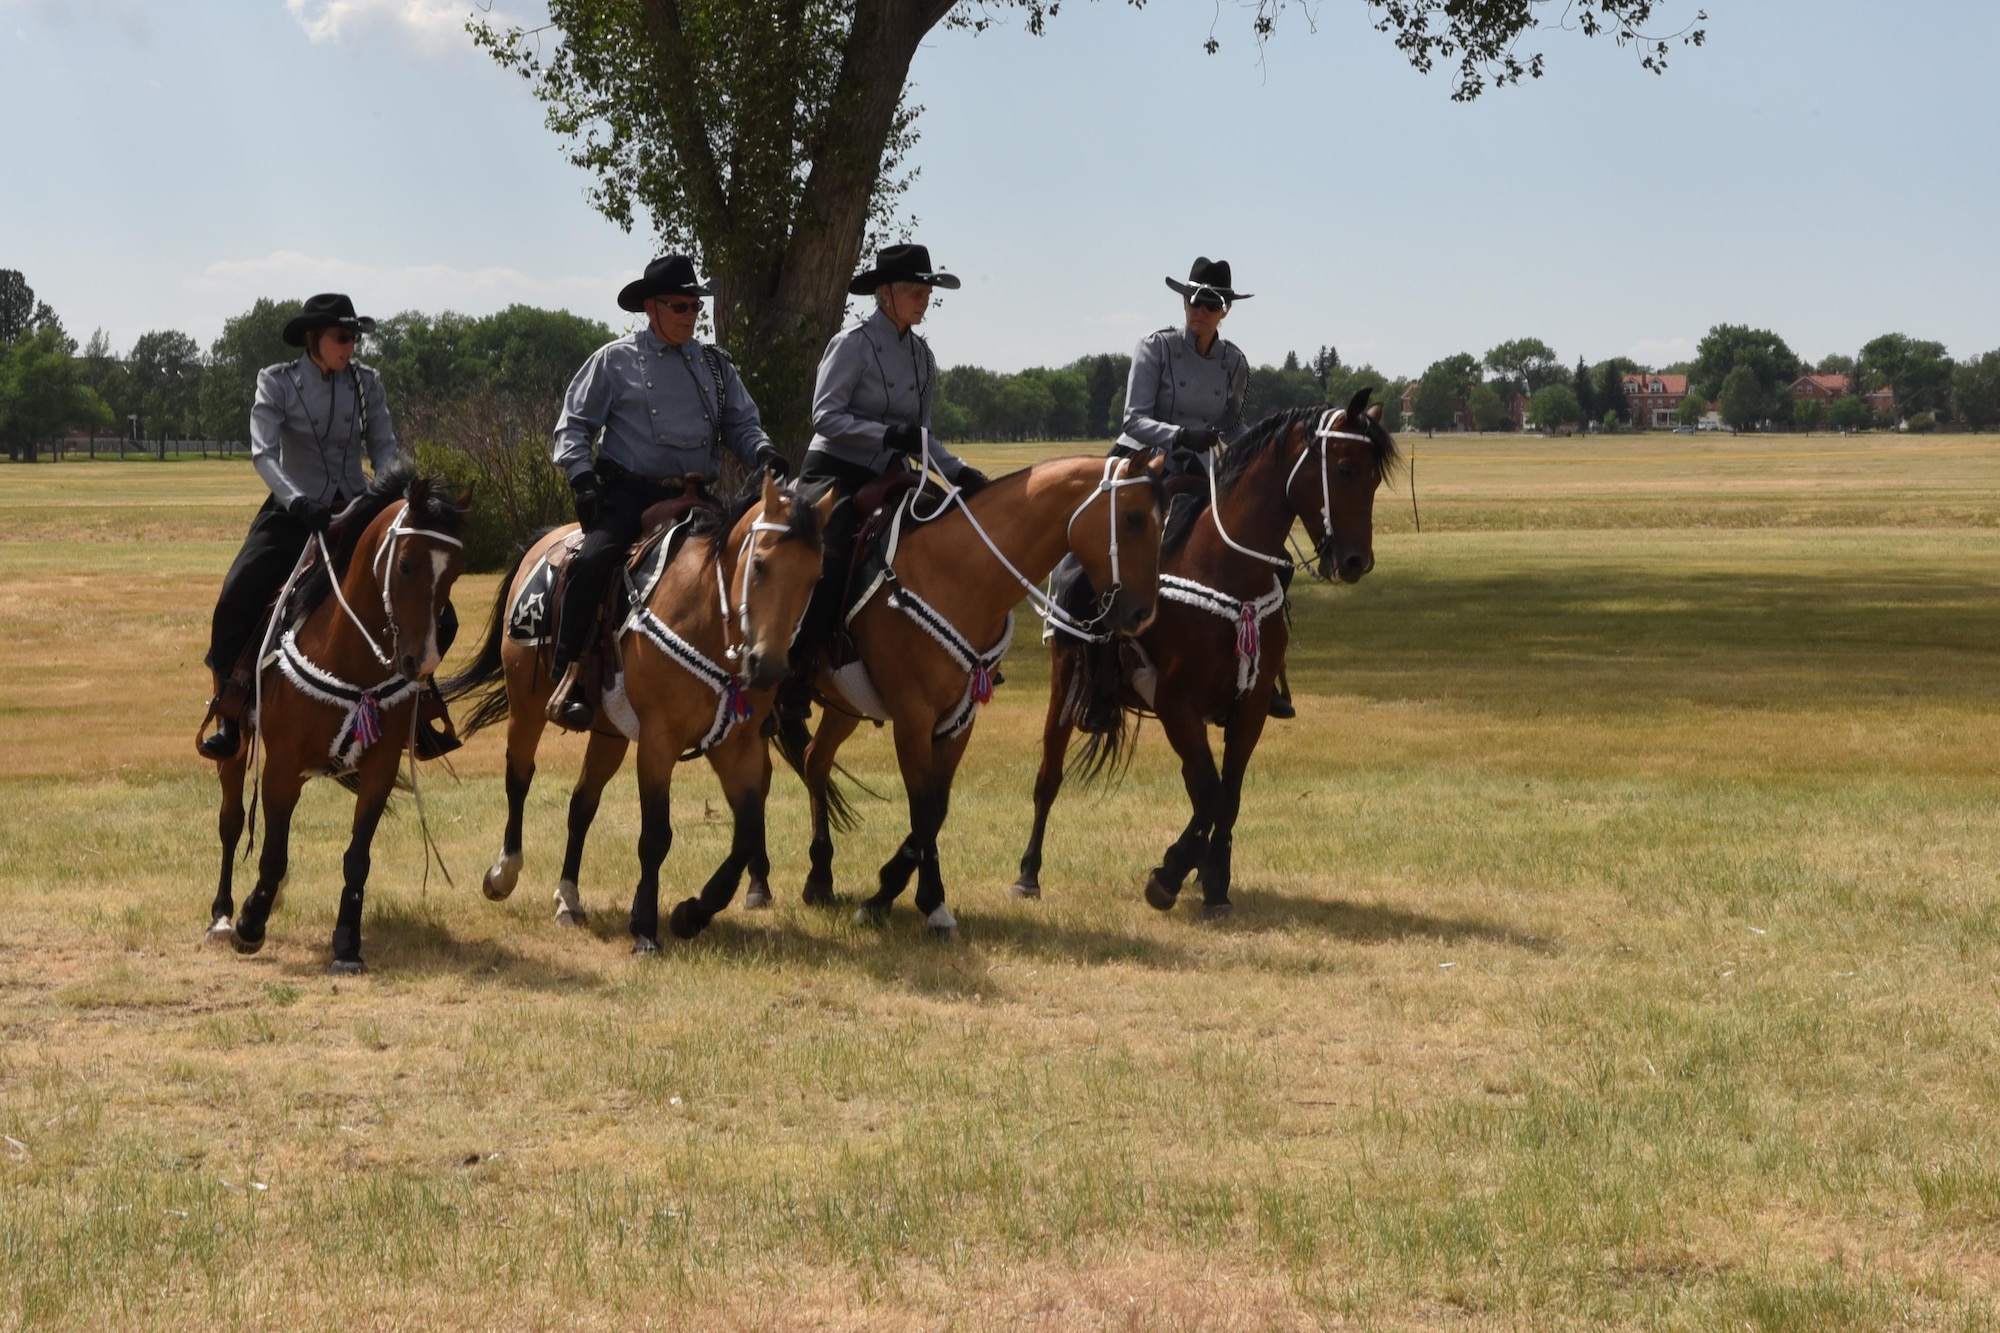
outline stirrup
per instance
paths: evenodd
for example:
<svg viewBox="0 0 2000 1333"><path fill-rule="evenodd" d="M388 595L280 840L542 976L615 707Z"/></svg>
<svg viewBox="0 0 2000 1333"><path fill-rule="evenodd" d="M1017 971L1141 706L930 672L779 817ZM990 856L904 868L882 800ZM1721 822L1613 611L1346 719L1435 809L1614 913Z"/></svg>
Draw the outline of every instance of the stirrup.
<svg viewBox="0 0 2000 1333"><path fill-rule="evenodd" d="M544 712L548 720L567 730L582 732L591 730L593 711L582 699L575 697L579 688L581 661L570 662L551 695Z"/></svg>
<svg viewBox="0 0 2000 1333"><path fill-rule="evenodd" d="M462 748L464 742L457 734L441 692L434 682L428 684L419 696L414 748L418 760L436 759Z"/></svg>
<svg viewBox="0 0 2000 1333"><path fill-rule="evenodd" d="M218 762L226 762L236 757L241 748L241 733L238 720L226 717L217 717L217 731L197 741L197 751L203 758Z"/></svg>

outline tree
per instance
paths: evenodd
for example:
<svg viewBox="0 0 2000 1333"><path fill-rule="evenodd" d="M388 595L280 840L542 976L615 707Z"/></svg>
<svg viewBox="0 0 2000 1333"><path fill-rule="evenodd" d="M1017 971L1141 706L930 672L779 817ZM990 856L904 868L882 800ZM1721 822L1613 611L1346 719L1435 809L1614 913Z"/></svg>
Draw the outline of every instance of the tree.
<svg viewBox="0 0 2000 1333"><path fill-rule="evenodd" d="M1729 375L1739 368L1748 370L1755 402L1746 406L1755 421L1779 414L1782 392L1802 374L1803 364L1781 338L1773 332L1741 326L1717 325L1698 343L1697 356L1689 373L1691 389L1710 399L1719 399Z"/></svg>
<svg viewBox="0 0 2000 1333"><path fill-rule="evenodd" d="M221 335L212 343L200 393L201 432L210 439L237 440L246 438L259 372L267 366L296 359L300 353L282 340L283 327L303 309L300 301L259 298L248 311L226 320Z"/></svg>
<svg viewBox="0 0 2000 1333"><path fill-rule="evenodd" d="M114 423L123 419L130 410L129 376L125 365L114 355L106 332L102 328L95 330L83 350L78 366L80 380L106 403Z"/></svg>
<svg viewBox="0 0 2000 1333"><path fill-rule="evenodd" d="M1851 375L1855 367L1854 358L1843 354L1833 353L1822 357L1814 368L1814 373L1822 375L1839 374Z"/></svg>
<svg viewBox="0 0 2000 1333"><path fill-rule="evenodd" d="M1857 369L1866 391L1892 386L1897 409L1906 414L1939 411L1949 403L1953 366L1943 343L1914 339L1899 333L1890 333L1871 340L1861 348Z"/></svg>
<svg viewBox="0 0 2000 1333"><path fill-rule="evenodd" d="M1324 401L1324 390L1315 376L1309 371L1299 368L1295 358L1290 358L1291 368L1263 366L1253 368L1249 373L1244 412L1246 421L1254 421L1270 413Z"/></svg>
<svg viewBox="0 0 2000 1333"><path fill-rule="evenodd" d="M135 343L128 360L132 394L132 408L141 417L141 430L164 442L170 433L189 436L198 423L202 373L200 349L191 337L177 330L143 333Z"/></svg>
<svg viewBox="0 0 2000 1333"><path fill-rule="evenodd" d="M1527 412L1528 424L1546 432L1553 431L1566 424L1582 422L1584 410L1570 386L1558 383L1546 386L1530 397Z"/></svg>
<svg viewBox="0 0 2000 1333"><path fill-rule="evenodd" d="M1724 378L1719 399L1720 413L1725 424L1735 431L1754 429L1765 416L1766 397L1751 366L1746 364L1737 366Z"/></svg>
<svg viewBox="0 0 2000 1333"><path fill-rule="evenodd" d="M1850 392L1833 399L1828 409L1828 418L1831 424L1843 432L1859 430L1870 423L1871 412L1864 398L1858 392Z"/></svg>
<svg viewBox="0 0 2000 1333"><path fill-rule="evenodd" d="M1119 389L1118 378L1110 355L1102 354L1090 360L1089 389L1086 407L1086 426L1090 438L1098 439L1113 438L1118 432L1110 412L1112 401Z"/></svg>
<svg viewBox="0 0 2000 1333"><path fill-rule="evenodd" d="M1597 418L1605 410L1616 410L1615 406L1600 407L1597 402L1597 396L1589 369L1580 355L1571 378L1571 388L1583 415L1580 420Z"/></svg>
<svg viewBox="0 0 2000 1333"><path fill-rule="evenodd" d="M1698 428L1707 413L1708 402L1698 394L1690 392L1675 409L1675 420L1677 425Z"/></svg>
<svg viewBox="0 0 2000 1333"><path fill-rule="evenodd" d="M2000 421L2000 349L1963 362L1954 368L1952 383L1952 404L1955 411L1968 427L1982 431Z"/></svg>
<svg viewBox="0 0 2000 1333"><path fill-rule="evenodd" d="M1593 406L1606 414L1615 413L1622 422L1630 422L1630 409L1623 378L1629 374L1647 374L1647 368L1629 358L1613 357L1601 363L1593 369L1597 390Z"/></svg>
<svg viewBox="0 0 2000 1333"><path fill-rule="evenodd" d="M911 61L924 38L940 23L981 30L1001 11L1020 10L1030 33L1041 33L1060 0L692 0L546 0L547 24L532 31L474 19L474 40L495 59L528 81L574 164L593 175L593 206L628 230L643 214L666 247L693 253L716 281L715 334L735 357L778 440L804 442L814 364L845 311L847 282L867 241L896 231L896 207L911 178L902 171L918 112L904 97ZM1439 58L1458 61L1452 96L1462 101L1543 73L1543 57L1520 44L1544 25L1633 44L1648 71L1664 69L1669 42L1646 32L1659 0L1367 0L1377 25L1416 68L1428 72ZM1259 0L1249 18L1255 41L1270 38L1289 0ZM1705 31L1690 27L1674 37L1699 46Z"/></svg>
<svg viewBox="0 0 2000 1333"><path fill-rule="evenodd" d="M1475 429L1483 433L1497 428L1506 417L1505 409L1500 394L1491 383L1483 383L1474 387L1467 398L1467 410Z"/></svg>
<svg viewBox="0 0 2000 1333"><path fill-rule="evenodd" d="M1823 425L1826 418L1826 404L1818 398L1809 398L1794 404L1792 415L1793 424L1808 434Z"/></svg>
<svg viewBox="0 0 2000 1333"><path fill-rule="evenodd" d="M46 326L25 332L0 349L0 438L12 458L35 462L42 446L55 441L71 428L101 429L110 423L110 409L94 391L82 383L69 341L58 326Z"/></svg>
<svg viewBox="0 0 2000 1333"><path fill-rule="evenodd" d="M1529 337L1504 342L1487 352L1483 364L1495 373L1497 390L1506 397L1527 397L1548 384L1558 382L1562 376L1562 368L1554 350L1540 339Z"/></svg>
<svg viewBox="0 0 2000 1333"><path fill-rule="evenodd" d="M1322 345L1314 357L1309 367L1321 386L1322 397L1330 401L1330 397L1327 393L1328 382L1331 374L1339 369L1341 364L1336 347L1329 345Z"/></svg>
<svg viewBox="0 0 2000 1333"><path fill-rule="evenodd" d="M1443 375L1428 372L1418 385L1412 401L1411 425L1431 436L1439 429L1449 429L1454 425L1453 396L1448 382ZM1438 368L1433 366L1430 371L1435 372Z"/></svg>

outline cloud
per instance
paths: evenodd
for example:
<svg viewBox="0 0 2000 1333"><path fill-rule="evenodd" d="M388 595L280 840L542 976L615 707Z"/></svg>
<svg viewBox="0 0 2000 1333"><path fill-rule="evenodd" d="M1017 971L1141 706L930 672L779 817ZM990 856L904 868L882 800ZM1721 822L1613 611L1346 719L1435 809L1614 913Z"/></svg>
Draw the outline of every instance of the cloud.
<svg viewBox="0 0 2000 1333"><path fill-rule="evenodd" d="M367 314L384 315L410 309L434 311L450 308L477 315L516 302L563 306L601 316L613 309L615 294L625 279L621 276L537 276L509 267L462 269L442 264L386 266L280 250L261 258L217 261L185 282L191 292L232 293L246 305L258 296L335 291L348 291Z"/></svg>
<svg viewBox="0 0 2000 1333"><path fill-rule="evenodd" d="M21 12L52 26L66 26L73 21L98 22L118 29L135 45L149 45L152 35L151 20L146 0L0 0L0 10Z"/></svg>
<svg viewBox="0 0 2000 1333"><path fill-rule="evenodd" d="M1696 350L1694 340L1684 337L1665 339L1642 340L1627 349L1625 355L1631 359L1646 365L1670 365L1693 359Z"/></svg>
<svg viewBox="0 0 2000 1333"><path fill-rule="evenodd" d="M286 9L313 43L339 45L358 38L386 33L427 54L466 47L465 23L474 15L474 0L285 0ZM507 20L496 14L490 16L504 26Z"/></svg>

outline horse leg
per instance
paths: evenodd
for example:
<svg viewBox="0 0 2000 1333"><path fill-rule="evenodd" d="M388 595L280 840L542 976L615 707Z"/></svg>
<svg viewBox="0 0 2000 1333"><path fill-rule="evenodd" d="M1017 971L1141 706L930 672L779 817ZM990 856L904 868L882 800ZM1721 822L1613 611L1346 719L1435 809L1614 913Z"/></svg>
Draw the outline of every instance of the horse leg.
<svg viewBox="0 0 2000 1333"><path fill-rule="evenodd" d="M234 914L233 881L235 856L245 824L244 788L247 770L247 759L243 753L219 765L222 797L218 828L222 851L218 887L209 912L208 939L214 943L226 942L230 933L230 920Z"/></svg>
<svg viewBox="0 0 2000 1333"><path fill-rule="evenodd" d="M490 901L500 901L509 897L517 885L523 862L523 829L525 805L536 770L535 759L546 722L540 707L514 706L514 701L510 703L505 770L505 784L508 812L501 855L485 874L482 881L482 891Z"/></svg>
<svg viewBox="0 0 2000 1333"><path fill-rule="evenodd" d="M1042 865L1044 840L1049 813L1062 785L1066 753L1075 722L1068 695L1080 673L1081 653L1074 647L1057 640L1051 647L1051 681L1050 698L1044 725L1042 758L1034 786L1034 819L1029 841L1020 862L1020 875L1011 890L1016 897L1035 899L1040 898L1039 871Z"/></svg>
<svg viewBox="0 0 2000 1333"><path fill-rule="evenodd" d="M861 905L854 918L859 922L878 924L886 920L894 902L926 858L932 805L932 761L934 748L930 732L933 722L925 717L907 718L898 714L892 722L898 759L910 811L910 831L893 855L878 870L878 891Z"/></svg>
<svg viewBox="0 0 2000 1333"><path fill-rule="evenodd" d="M834 902L833 869L834 846L830 830L829 790L839 747L859 725L860 719L834 709L824 709L816 732L806 752L805 775L812 820L812 837L809 850L810 866L802 897L808 905L830 905Z"/></svg>
<svg viewBox="0 0 2000 1333"><path fill-rule="evenodd" d="M708 758L720 782L734 818L731 849L696 897L685 899L675 907L669 918L669 929L677 939L693 939L733 900L743 873L764 844L764 794L768 768L768 749L761 736L747 726L739 726L724 743L709 752Z"/></svg>
<svg viewBox="0 0 2000 1333"><path fill-rule="evenodd" d="M555 894L557 923L563 925L577 925L584 921L586 914L580 900L580 866L588 833L600 806L602 792L622 765L629 743L623 736L591 731L582 768L569 803L566 845L560 881Z"/></svg>
<svg viewBox="0 0 2000 1333"><path fill-rule="evenodd" d="M360 945L365 886L371 867L371 842L395 782L398 753L390 749L380 749L363 765L350 842L343 858L343 887L332 939L332 972L337 975L357 974L364 970Z"/></svg>
<svg viewBox="0 0 2000 1333"><path fill-rule="evenodd" d="M257 881L242 907L230 934L230 942L238 953L254 954L263 946L268 918L278 892L287 876L289 824L305 779L298 755L272 752L263 777L262 808L265 828Z"/></svg>
<svg viewBox="0 0 2000 1333"><path fill-rule="evenodd" d="M766 832L762 809L768 809L768 799L773 768L769 745L759 746L761 775L759 789L760 811L754 844L750 847L747 865L749 883L742 902L746 910L768 909L773 903L769 885L770 865Z"/></svg>
<svg viewBox="0 0 2000 1333"><path fill-rule="evenodd" d="M1229 896L1234 825L1239 813L1243 778L1267 718L1267 709L1263 700L1244 699L1225 729L1223 766L1210 808L1211 826L1206 849L1197 872L1204 899L1202 918L1206 922L1221 919L1234 911Z"/></svg>
<svg viewBox="0 0 2000 1333"><path fill-rule="evenodd" d="M659 870L671 848L672 838L670 801L671 779L679 754L672 737L664 736L657 730L642 733L638 759L638 779L641 814L641 830L638 844L640 876L634 895L629 921L634 954L657 953Z"/></svg>
<svg viewBox="0 0 2000 1333"><path fill-rule="evenodd" d="M1197 711L1184 707L1161 710L1161 725L1182 762L1182 777L1192 808L1192 818L1178 839L1166 850L1162 863L1151 872L1143 894L1147 903L1158 910L1169 911L1174 906L1188 871L1196 865L1205 850L1212 821L1210 809L1219 780L1207 738L1205 722Z"/></svg>
<svg viewBox="0 0 2000 1333"><path fill-rule="evenodd" d="M958 937L957 921L946 906L938 838L948 813L950 793L956 769L970 736L970 727L937 748L928 787L922 800L911 800L913 836L920 841L922 856L917 867L918 886L914 902L939 940L952 941Z"/></svg>

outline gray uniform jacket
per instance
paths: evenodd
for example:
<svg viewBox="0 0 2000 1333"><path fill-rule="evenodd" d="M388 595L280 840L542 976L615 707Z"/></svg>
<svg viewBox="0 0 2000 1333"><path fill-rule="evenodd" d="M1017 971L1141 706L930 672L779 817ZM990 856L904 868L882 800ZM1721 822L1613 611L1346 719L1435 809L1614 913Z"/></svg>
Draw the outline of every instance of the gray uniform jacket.
<svg viewBox="0 0 2000 1333"><path fill-rule="evenodd" d="M294 362L281 363L260 370L250 423L252 461L281 508L302 495L332 506L337 497L352 501L367 487L362 468L364 455L377 472L395 460L398 448L379 375L368 366L352 361L348 369L328 377L307 355Z"/></svg>
<svg viewBox="0 0 2000 1333"><path fill-rule="evenodd" d="M842 331L829 342L818 368L813 407L814 436L808 452L821 452L882 474L899 455L882 444L887 427L896 423L930 427L937 369L927 342L913 331L899 337L894 323L880 308L860 325ZM965 464L932 438L929 451L931 462L949 480L955 482Z"/></svg>
<svg viewBox="0 0 2000 1333"><path fill-rule="evenodd" d="M725 447L747 466L755 466L757 447L770 443L756 407L728 356L717 348L704 355L704 345L697 338L671 347L646 327L604 346L586 361L569 386L551 446L552 462L572 479L593 468L592 440L602 430L597 454L644 478L661 479L698 475L713 479L718 471L720 450Z"/></svg>
<svg viewBox="0 0 2000 1333"><path fill-rule="evenodd" d="M1123 426L1118 443L1130 447L1171 448L1178 426L1208 427L1219 431L1225 444L1233 441L1240 430L1249 367L1245 356L1234 344L1217 336L1205 357L1197 350L1195 340L1185 328L1164 328L1142 338L1135 349L1128 379Z"/></svg>

